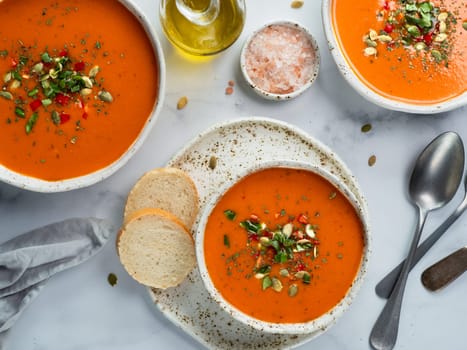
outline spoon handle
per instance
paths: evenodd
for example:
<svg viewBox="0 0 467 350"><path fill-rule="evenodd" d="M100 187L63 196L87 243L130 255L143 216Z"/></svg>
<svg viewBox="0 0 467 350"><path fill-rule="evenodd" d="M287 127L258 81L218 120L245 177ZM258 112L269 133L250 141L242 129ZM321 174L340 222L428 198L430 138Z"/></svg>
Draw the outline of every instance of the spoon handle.
<svg viewBox="0 0 467 350"><path fill-rule="evenodd" d="M419 211L418 222L409 251L396 284L386 304L373 327L370 336L370 345L377 350L389 350L394 348L397 339L400 315L405 288L410 268L423 228L426 218L426 212L420 208Z"/></svg>
<svg viewBox="0 0 467 350"><path fill-rule="evenodd" d="M409 271L413 268L426 253L438 240L449 227L454 223L467 207L467 193L463 200L453 213L428 237L419 245L416 251L411 265L410 266ZM376 285L375 290L377 295L383 298L389 298L404 264L405 260L404 260L390 272Z"/></svg>
<svg viewBox="0 0 467 350"><path fill-rule="evenodd" d="M446 286L457 278L467 270L467 248L463 247L434 264L423 272L421 279L424 286L431 291L435 291Z"/></svg>

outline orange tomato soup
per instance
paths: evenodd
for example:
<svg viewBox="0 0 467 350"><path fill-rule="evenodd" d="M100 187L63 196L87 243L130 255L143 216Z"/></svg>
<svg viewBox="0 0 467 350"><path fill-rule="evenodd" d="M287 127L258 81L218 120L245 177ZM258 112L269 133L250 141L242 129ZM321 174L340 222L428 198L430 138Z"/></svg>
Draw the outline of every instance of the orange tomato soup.
<svg viewBox="0 0 467 350"><path fill-rule="evenodd" d="M352 204L329 182L321 176L309 171L285 168L271 168L256 172L242 179L225 193L210 215L205 229L204 248L206 266L214 285L228 302L244 313L258 319L274 323L295 323L306 322L323 315L342 300L353 282L361 264L365 242L362 224Z"/></svg>
<svg viewBox="0 0 467 350"><path fill-rule="evenodd" d="M92 1L88 0L2 0L0 4L0 95L0 140L0 164L16 172L46 180L53 181L76 177L96 171L112 163L121 157L133 143L149 118L155 104L158 93L159 72L152 44L140 22L119 1L111 0Z"/></svg>
<svg viewBox="0 0 467 350"><path fill-rule="evenodd" d="M423 1L381 0L333 0L331 5L333 27L341 50L352 69L361 81L371 89L384 97L414 104L436 104L460 96L467 91L467 30L464 23L467 19L467 7L464 0Z"/></svg>

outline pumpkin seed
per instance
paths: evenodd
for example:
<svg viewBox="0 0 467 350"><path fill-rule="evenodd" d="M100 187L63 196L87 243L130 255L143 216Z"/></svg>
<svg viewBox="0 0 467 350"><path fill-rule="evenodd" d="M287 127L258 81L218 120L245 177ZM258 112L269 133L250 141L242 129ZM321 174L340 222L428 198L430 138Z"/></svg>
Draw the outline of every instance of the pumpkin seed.
<svg viewBox="0 0 467 350"><path fill-rule="evenodd" d="M367 38L366 40L365 38L365 42L368 47L377 47L377 45L376 41L370 40L372 39Z"/></svg>
<svg viewBox="0 0 467 350"><path fill-rule="evenodd" d="M92 93L92 89L88 88L84 88L80 90L81 97L82 95L83 97L86 96L90 95Z"/></svg>
<svg viewBox="0 0 467 350"><path fill-rule="evenodd" d="M436 36L434 39L435 42L444 42L447 38L447 34L445 33L441 33L437 35Z"/></svg>
<svg viewBox="0 0 467 350"><path fill-rule="evenodd" d="M291 6L292 8L297 9L302 7L304 3L302 0L294 0L296 1L292 1Z"/></svg>
<svg viewBox="0 0 467 350"><path fill-rule="evenodd" d="M281 269L280 272L279 272L282 277L286 277L289 276L289 271L286 269Z"/></svg>
<svg viewBox="0 0 467 350"><path fill-rule="evenodd" d="M108 102L110 102L109 103L113 101L113 98L111 94L107 91L99 91L98 96L98 97L101 101Z"/></svg>
<svg viewBox="0 0 467 350"><path fill-rule="evenodd" d="M445 33L447 28L446 22L442 21L440 22L439 23L439 29L440 33Z"/></svg>
<svg viewBox="0 0 467 350"><path fill-rule="evenodd" d="M86 76L84 76L81 78L84 83L85 87L88 88L92 88L93 86L93 84L90 78Z"/></svg>
<svg viewBox="0 0 467 350"><path fill-rule="evenodd" d="M308 272L304 270L300 271L298 271L294 276L299 279L307 278L304 276L310 276Z"/></svg>
<svg viewBox="0 0 467 350"><path fill-rule="evenodd" d="M425 49L426 48L426 44L423 42L417 42L414 46L415 50L420 51Z"/></svg>
<svg viewBox="0 0 467 350"><path fill-rule="evenodd" d="M421 33L418 27L414 25L409 25L406 27L409 34L414 37L418 37L422 34Z"/></svg>
<svg viewBox="0 0 467 350"><path fill-rule="evenodd" d="M96 76L100 71L100 67L98 66L93 66L90 70L88 76L92 78L96 77Z"/></svg>
<svg viewBox="0 0 467 350"><path fill-rule="evenodd" d="M467 21L464 21L462 25L463 29L466 30L467 30Z"/></svg>
<svg viewBox="0 0 467 350"><path fill-rule="evenodd" d="M305 227L305 231L307 235L311 238L315 238L316 236L316 235L311 224L307 224Z"/></svg>
<svg viewBox="0 0 467 350"><path fill-rule="evenodd" d="M13 80L13 81L10 85L10 89L13 90L14 90L20 87L21 86L21 82L17 80Z"/></svg>
<svg viewBox="0 0 467 350"><path fill-rule="evenodd" d="M4 76L3 79L4 83L8 83L12 78L12 76L11 72L7 72Z"/></svg>
<svg viewBox="0 0 467 350"><path fill-rule="evenodd" d="M437 17L440 22L443 21L445 21L447 19L448 15L448 13L447 12L443 12L439 14L438 17Z"/></svg>
<svg viewBox="0 0 467 350"><path fill-rule="evenodd" d="M377 40L378 36L378 34L376 30L372 29L370 29L369 34L369 38L374 41Z"/></svg>
<svg viewBox="0 0 467 350"><path fill-rule="evenodd" d="M293 226L292 223L289 223L285 224L282 228L282 232L286 237L290 237L290 234L291 236L293 230Z"/></svg>
<svg viewBox="0 0 467 350"><path fill-rule="evenodd" d="M378 38L379 41L385 43L387 43L392 41L392 37L388 35L379 35Z"/></svg>
<svg viewBox="0 0 467 350"><path fill-rule="evenodd" d="M254 277L257 279L263 279L266 275L267 274L260 273L256 273Z"/></svg>
<svg viewBox="0 0 467 350"><path fill-rule="evenodd" d="M431 52L431 56L438 62L440 62L442 59L442 54L437 50L432 50Z"/></svg>
<svg viewBox="0 0 467 350"><path fill-rule="evenodd" d="M298 292L298 286L295 284L293 284L289 286L288 291L288 295L291 297L295 297Z"/></svg>
<svg viewBox="0 0 467 350"><path fill-rule="evenodd" d="M270 287L272 286L272 281L270 277L269 276L265 276L262 280L262 289L265 290Z"/></svg>
<svg viewBox="0 0 467 350"><path fill-rule="evenodd" d="M364 49L364 55L367 56L376 56L377 52L376 48L372 47L368 47Z"/></svg>
<svg viewBox="0 0 467 350"><path fill-rule="evenodd" d="M209 161L209 165L208 165L211 170L214 170L216 168L217 164L217 158L215 156L211 156Z"/></svg>
<svg viewBox="0 0 467 350"><path fill-rule="evenodd" d="M32 67L32 71L35 73L39 73L43 71L44 66L42 62L40 62L36 64Z"/></svg>
<svg viewBox="0 0 467 350"><path fill-rule="evenodd" d="M272 287L274 291L279 292L281 291L283 287L281 281L278 279L274 277L271 279L272 283Z"/></svg>
<svg viewBox="0 0 467 350"><path fill-rule="evenodd" d="M269 245L270 239L267 237L263 237L265 236L261 237L260 238L260 242L261 244L266 246Z"/></svg>
<svg viewBox="0 0 467 350"><path fill-rule="evenodd" d="M10 92L6 91L0 91L0 97L3 97L4 99L11 100L13 99L13 95Z"/></svg>
<svg viewBox="0 0 467 350"><path fill-rule="evenodd" d="M177 103L177 109L179 110L184 109L188 102L188 100L186 96L184 96L180 98Z"/></svg>

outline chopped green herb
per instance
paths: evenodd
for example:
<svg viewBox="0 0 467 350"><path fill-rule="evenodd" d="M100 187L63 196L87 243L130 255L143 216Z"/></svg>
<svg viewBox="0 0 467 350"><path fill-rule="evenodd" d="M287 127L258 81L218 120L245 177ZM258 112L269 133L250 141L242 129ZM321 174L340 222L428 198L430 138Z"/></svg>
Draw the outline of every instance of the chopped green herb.
<svg viewBox="0 0 467 350"><path fill-rule="evenodd" d="M41 56L41 60L46 63L48 63L52 62L52 59L47 52L44 52Z"/></svg>
<svg viewBox="0 0 467 350"><path fill-rule="evenodd" d="M3 57L4 58L8 56L8 50L0 50L0 57Z"/></svg>
<svg viewBox="0 0 467 350"><path fill-rule="evenodd" d="M264 265L259 268L257 269L256 270L257 273L266 274L270 272L271 270L271 266L269 265Z"/></svg>
<svg viewBox="0 0 467 350"><path fill-rule="evenodd" d="M30 134L30 133L35 125L37 121L38 117L38 113L36 112L34 112L29 118L26 124L25 128L26 134Z"/></svg>
<svg viewBox="0 0 467 350"><path fill-rule="evenodd" d="M311 275L307 273L304 274L302 279L303 283L308 284L310 284L311 279Z"/></svg>
<svg viewBox="0 0 467 350"><path fill-rule="evenodd" d="M25 111L20 107L16 107L15 109L15 113L18 117L23 118L25 118Z"/></svg>
<svg viewBox="0 0 467 350"><path fill-rule="evenodd" d="M224 214L228 220L232 221L235 220L236 216L236 213L233 211L229 209L228 209L224 211Z"/></svg>
<svg viewBox="0 0 467 350"><path fill-rule="evenodd" d="M230 242L229 238L227 234L224 234L223 239L224 245L228 248L230 248Z"/></svg>
<svg viewBox="0 0 467 350"><path fill-rule="evenodd" d="M98 41L97 40L94 46L96 49L100 49L101 47L101 43Z"/></svg>

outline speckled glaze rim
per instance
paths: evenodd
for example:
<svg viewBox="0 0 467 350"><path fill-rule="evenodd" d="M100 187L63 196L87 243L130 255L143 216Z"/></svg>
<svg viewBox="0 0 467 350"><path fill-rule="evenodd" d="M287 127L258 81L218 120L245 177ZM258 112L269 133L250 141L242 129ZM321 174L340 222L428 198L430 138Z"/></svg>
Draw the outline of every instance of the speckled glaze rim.
<svg viewBox="0 0 467 350"><path fill-rule="evenodd" d="M279 20L281 21L276 21L265 24L251 34L244 43L240 56L240 68L245 79L248 84L257 94L266 99L278 101L288 100L298 96L311 87L318 76L320 65L320 55L318 43L312 34L302 25L294 21L288 20ZM298 89L288 94L277 94L266 91L257 86L248 75L246 67L246 52L249 45L255 36L264 29L274 25L285 25L297 29L306 34L311 43L313 48L315 51L314 70L311 79Z"/></svg>
<svg viewBox="0 0 467 350"><path fill-rule="evenodd" d="M467 92L454 98L441 102L427 105L415 104L410 103L388 98L377 93L370 88L361 80L357 76L346 59L338 42L336 33L332 24L332 2L338 0L323 0L322 5L322 18L324 30L328 43L329 49L333 58L337 65L340 72L346 81L363 97L369 101L377 105L387 109L417 114L432 114L444 112L458 108L467 104Z"/></svg>
<svg viewBox="0 0 467 350"><path fill-rule="evenodd" d="M165 59L160 41L148 18L143 13L132 0L119 0L119 2L127 8L131 14L135 16L145 31L152 45L154 53L157 58L158 66L158 95L152 110L146 122L135 141L131 144L125 153L123 153L119 159L107 166L99 170L86 175L59 181L49 181L24 175L13 171L0 164L0 181L25 190L48 193L57 192L63 192L89 186L101 181L107 178L127 163L128 161L136 152L140 148L152 129L162 108L165 95L165 84L166 74Z"/></svg>
<svg viewBox="0 0 467 350"><path fill-rule="evenodd" d="M318 166L303 162L286 160L278 160L257 164L239 174L237 178L230 181L219 191L219 195L211 199L206 205L199 221L196 233L195 246L199 272L204 285L211 296L220 307L237 320L262 332L281 334L303 334L317 332L323 332L336 322L351 305L361 286L367 271L368 258L370 253L370 235L369 224L366 219L364 210L353 193L347 188L345 184L332 174ZM364 247L358 272L345 296L331 309L321 316L308 322L300 323L274 323L258 320L244 313L225 300L223 296L214 285L207 269L204 257L204 243L205 227L212 211L228 189L241 179L258 171L274 167L306 170L319 175L335 186L349 201L356 211L363 226L364 242Z"/></svg>

